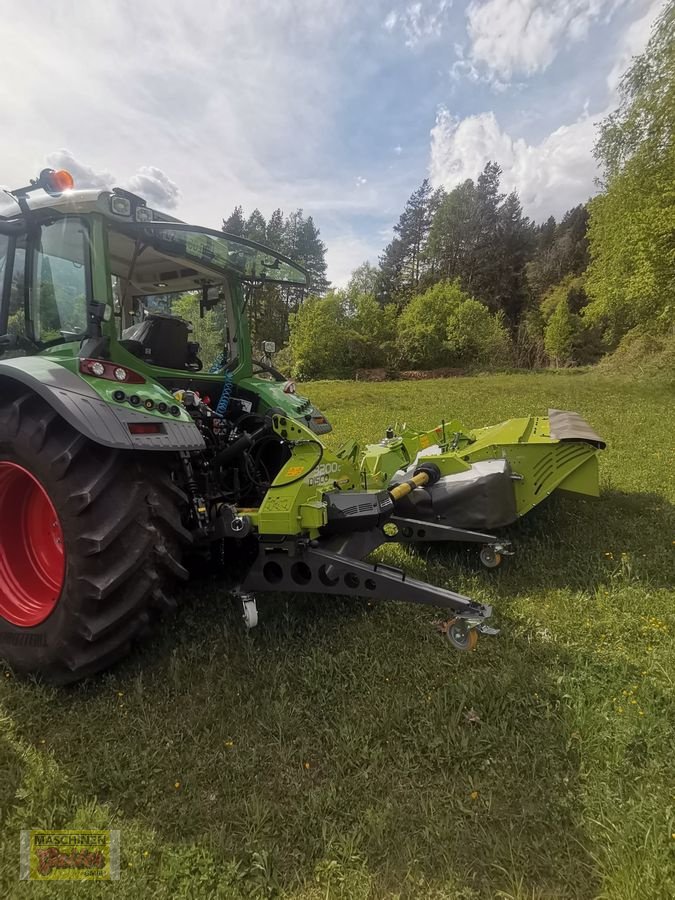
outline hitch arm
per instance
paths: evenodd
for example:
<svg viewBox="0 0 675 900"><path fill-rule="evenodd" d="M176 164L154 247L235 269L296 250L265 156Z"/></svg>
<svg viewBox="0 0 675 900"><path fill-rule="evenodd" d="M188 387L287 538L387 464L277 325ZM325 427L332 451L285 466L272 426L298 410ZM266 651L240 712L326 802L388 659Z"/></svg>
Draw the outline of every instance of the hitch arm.
<svg viewBox="0 0 675 900"><path fill-rule="evenodd" d="M381 526L365 531L356 531L346 535L332 535L322 539L322 546L347 557L363 559L383 544L388 543L408 544L422 542L468 542L491 546L497 542L495 535L458 528L439 523L406 518L394 515ZM390 535L387 530L387 526L395 526Z"/></svg>
<svg viewBox="0 0 675 900"><path fill-rule="evenodd" d="M492 613L492 606L479 604L460 594L408 577L403 570L381 564L370 564L332 551L313 542L304 546L293 546L293 553L282 544L269 546L261 545L259 553L240 588L245 593L268 591L279 591L327 594L409 602L445 608L474 626L484 623Z"/></svg>
<svg viewBox="0 0 675 900"><path fill-rule="evenodd" d="M498 540L495 535L456 527L436 522L426 522L422 520L411 519L394 515L388 520L397 527L399 533L386 539L394 542L443 541L469 542L473 543L490 544Z"/></svg>

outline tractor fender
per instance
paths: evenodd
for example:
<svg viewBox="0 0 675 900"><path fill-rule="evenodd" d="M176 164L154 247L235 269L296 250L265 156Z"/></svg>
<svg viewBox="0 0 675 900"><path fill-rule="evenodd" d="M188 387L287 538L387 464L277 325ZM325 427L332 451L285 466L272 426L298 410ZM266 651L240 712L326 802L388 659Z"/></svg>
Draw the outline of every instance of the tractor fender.
<svg viewBox="0 0 675 900"><path fill-rule="evenodd" d="M155 417L125 404L114 406L104 401L85 380L58 363L40 356L28 356L0 362L0 398L9 380L23 385L46 401L65 421L91 441L109 447L129 450L178 451L201 450L206 446L197 427L190 422L172 421ZM130 434L129 422L156 424L160 421L165 426L164 434Z"/></svg>

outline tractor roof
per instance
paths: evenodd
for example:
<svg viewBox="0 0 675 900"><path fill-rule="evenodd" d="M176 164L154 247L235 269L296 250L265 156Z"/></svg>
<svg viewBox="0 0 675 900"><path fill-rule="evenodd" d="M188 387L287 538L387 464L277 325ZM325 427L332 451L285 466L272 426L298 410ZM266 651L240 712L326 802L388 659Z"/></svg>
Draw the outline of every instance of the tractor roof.
<svg viewBox="0 0 675 900"><path fill-rule="evenodd" d="M112 212L110 203L113 192L106 190L92 189L69 190L57 195L51 195L45 192L38 191L26 195L24 199L30 210L53 209L61 213L76 214L85 214L96 211L101 212L112 219L118 219ZM1 191L0 196L0 219L16 218L22 214L18 201L10 191ZM182 221L163 212L152 209L152 221L182 222Z"/></svg>
<svg viewBox="0 0 675 900"><path fill-rule="evenodd" d="M151 244L158 244L165 253L177 255L217 270L227 270L244 280L272 282L307 287L310 279L301 265L272 249L239 236L187 224L176 218L147 206L143 198L120 189L111 190L66 190L56 195L38 191L22 195L22 201L30 211L48 210L71 215L101 214L130 238L141 238ZM14 193L0 190L0 220L20 219L24 214Z"/></svg>

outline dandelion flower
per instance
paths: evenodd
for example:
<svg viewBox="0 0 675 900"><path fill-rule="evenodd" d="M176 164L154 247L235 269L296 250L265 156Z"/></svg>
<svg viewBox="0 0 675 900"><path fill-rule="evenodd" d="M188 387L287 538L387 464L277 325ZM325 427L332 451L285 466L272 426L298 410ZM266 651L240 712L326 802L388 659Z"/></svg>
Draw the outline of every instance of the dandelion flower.
<svg viewBox="0 0 675 900"><path fill-rule="evenodd" d="M470 795L471 799L473 801L477 800L479 796L479 792L477 790L473 790Z"/></svg>

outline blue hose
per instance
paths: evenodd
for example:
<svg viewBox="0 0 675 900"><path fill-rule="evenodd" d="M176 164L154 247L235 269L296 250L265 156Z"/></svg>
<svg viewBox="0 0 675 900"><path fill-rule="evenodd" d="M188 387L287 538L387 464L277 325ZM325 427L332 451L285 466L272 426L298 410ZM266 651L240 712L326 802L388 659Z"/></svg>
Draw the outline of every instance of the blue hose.
<svg viewBox="0 0 675 900"><path fill-rule="evenodd" d="M232 393L233 387L233 383L229 373L225 373L225 380L218 404L216 410L219 415L224 416L227 410Z"/></svg>
<svg viewBox="0 0 675 900"><path fill-rule="evenodd" d="M232 379L230 373L225 372L223 388L216 408L216 413L221 416L225 415L231 398L233 387ZM213 364L209 370L209 374L215 374L221 371L225 365L225 355L223 353Z"/></svg>

